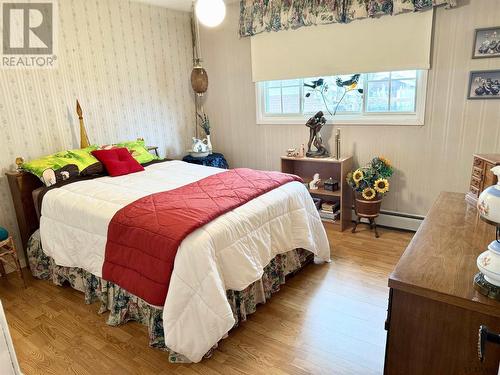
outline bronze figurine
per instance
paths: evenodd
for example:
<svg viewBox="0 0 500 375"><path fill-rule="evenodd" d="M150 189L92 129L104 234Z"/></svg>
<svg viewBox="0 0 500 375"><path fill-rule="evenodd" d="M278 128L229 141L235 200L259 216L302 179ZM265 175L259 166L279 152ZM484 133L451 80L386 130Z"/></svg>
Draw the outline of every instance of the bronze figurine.
<svg viewBox="0 0 500 375"><path fill-rule="evenodd" d="M309 119L305 125L310 129L310 135L308 143L308 149L306 155L308 157L320 158L329 157L330 154L323 144L321 135L320 131L325 123L326 123L326 119L322 111L318 111L314 116ZM313 144L317 151L312 151L311 147Z"/></svg>

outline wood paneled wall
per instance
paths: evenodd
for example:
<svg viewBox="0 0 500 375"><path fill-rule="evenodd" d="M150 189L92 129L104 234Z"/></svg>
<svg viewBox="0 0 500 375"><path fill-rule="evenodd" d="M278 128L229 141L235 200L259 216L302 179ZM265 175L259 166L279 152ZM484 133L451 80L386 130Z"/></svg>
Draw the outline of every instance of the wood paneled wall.
<svg viewBox="0 0 500 375"><path fill-rule="evenodd" d="M468 101L466 97L470 70L478 70L500 68L500 58L471 60L474 28L500 25L500 0L473 0L461 1L462 7L449 10L441 8L436 10L432 58L432 67L429 77L425 125L421 127L403 126L341 126L343 154L353 154L357 164L363 164L375 155L383 155L392 160L396 167L396 173L391 182L391 191L384 201L383 208L400 212L425 215L440 191L467 192L473 152L489 153L500 152L500 101ZM205 108L211 119L213 130L212 140L216 149L224 153L233 167L244 166L262 169L279 169L280 156L290 147L297 147L306 142L308 134L304 125L257 125L255 110L255 89L251 79L250 39L246 38L240 39L237 32L239 7L235 4L229 5L226 21L216 29L201 29L203 54L210 81L209 90L206 96ZM324 134L332 151L334 147L333 126L327 126Z"/></svg>
<svg viewBox="0 0 500 375"><path fill-rule="evenodd" d="M58 68L51 70L14 70L0 69L0 224L16 234L17 225L4 172L14 167L15 157L22 156L27 160L59 151L79 146L79 129L75 108L77 97L83 107L87 130L91 143L105 144L144 137L149 144L158 145L163 155L181 156L185 151L194 131L194 101L189 82L192 59L190 17L188 13L122 0L60 0L59 5L59 38Z"/></svg>

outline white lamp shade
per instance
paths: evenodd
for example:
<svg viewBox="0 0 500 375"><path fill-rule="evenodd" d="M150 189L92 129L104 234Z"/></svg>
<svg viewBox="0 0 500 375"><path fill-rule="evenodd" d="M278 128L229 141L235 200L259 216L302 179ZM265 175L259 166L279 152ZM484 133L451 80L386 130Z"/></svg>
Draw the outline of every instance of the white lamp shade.
<svg viewBox="0 0 500 375"><path fill-rule="evenodd" d="M195 7L196 15L200 23L208 27L215 27L222 23L225 17L226 13L226 8L225 4L223 0L197 0Z"/></svg>

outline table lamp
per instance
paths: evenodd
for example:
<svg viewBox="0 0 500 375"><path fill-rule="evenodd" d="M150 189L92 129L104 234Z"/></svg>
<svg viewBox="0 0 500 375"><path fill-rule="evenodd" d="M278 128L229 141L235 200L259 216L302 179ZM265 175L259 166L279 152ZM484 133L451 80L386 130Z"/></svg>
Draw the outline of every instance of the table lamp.
<svg viewBox="0 0 500 375"><path fill-rule="evenodd" d="M480 271L474 278L474 286L479 292L489 297L500 301L500 166L496 166L490 170L497 176L498 183L485 189L479 196L477 206L481 218L489 224L496 226L496 239L489 244L488 250L479 255L477 259L477 265Z"/></svg>

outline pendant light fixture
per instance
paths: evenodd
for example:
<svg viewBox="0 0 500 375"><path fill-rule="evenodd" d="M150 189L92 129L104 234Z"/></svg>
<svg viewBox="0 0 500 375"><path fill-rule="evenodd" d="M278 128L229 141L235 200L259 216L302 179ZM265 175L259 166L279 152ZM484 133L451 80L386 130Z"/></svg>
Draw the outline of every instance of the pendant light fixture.
<svg viewBox="0 0 500 375"><path fill-rule="evenodd" d="M195 7L196 14L199 22L208 27L215 27L222 23L225 17L226 12L226 8L225 4L223 0L197 0Z"/></svg>
<svg viewBox="0 0 500 375"><path fill-rule="evenodd" d="M193 54L194 66L191 75L191 81L192 87L195 93L200 96L206 92L208 88L208 76L206 71L201 64L202 60L199 33L199 22L208 27L214 27L219 25L224 20L226 12L226 7L223 0L197 0L193 5L192 24L193 46Z"/></svg>
<svg viewBox="0 0 500 375"><path fill-rule="evenodd" d="M201 50L199 38L199 28L198 19L197 4L193 6L192 21L193 50L193 69L191 73L191 83L193 90L197 96L201 96L207 91L208 87L208 76L206 70L202 66Z"/></svg>
<svg viewBox="0 0 500 375"><path fill-rule="evenodd" d="M226 11L224 0L198 0L193 2L192 21L193 51L193 69L191 73L191 82L192 88L195 94L195 109L197 114L203 113L202 98L208 87L208 75L202 64L199 27L199 22L208 27L214 27L219 25L225 17ZM198 138L198 116L196 116L195 134Z"/></svg>
<svg viewBox="0 0 500 375"><path fill-rule="evenodd" d="M208 87L208 76L206 71L201 65L201 59L195 59L193 69L191 73L191 84L194 91L196 95L201 96L207 91Z"/></svg>

